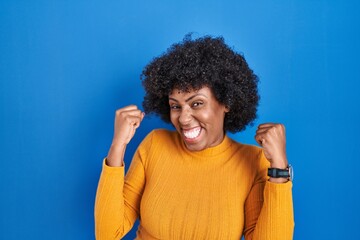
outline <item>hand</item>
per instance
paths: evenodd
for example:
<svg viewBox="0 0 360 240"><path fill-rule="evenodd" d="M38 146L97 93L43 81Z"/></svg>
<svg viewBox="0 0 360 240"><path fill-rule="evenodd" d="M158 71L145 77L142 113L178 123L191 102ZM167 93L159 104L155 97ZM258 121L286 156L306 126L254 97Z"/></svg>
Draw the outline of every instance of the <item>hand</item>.
<svg viewBox="0 0 360 240"><path fill-rule="evenodd" d="M124 162L123 160L125 151L127 145L133 137L136 131L143 119L146 114L140 110L134 105L129 105L116 111L114 127L114 134L112 144L107 157L107 165L115 167L116 166L123 166Z"/></svg>
<svg viewBox="0 0 360 240"><path fill-rule="evenodd" d="M265 123L258 126L256 133L255 138L259 145L261 145L263 149L265 157L268 159L271 165L271 168L276 168L285 169L288 165L286 154L286 145L285 126L282 124L269 123Z"/></svg>
<svg viewBox="0 0 360 240"><path fill-rule="evenodd" d="M116 111L115 122L114 130L113 145L127 145L133 137L136 131L144 117L145 114L134 105L129 105Z"/></svg>

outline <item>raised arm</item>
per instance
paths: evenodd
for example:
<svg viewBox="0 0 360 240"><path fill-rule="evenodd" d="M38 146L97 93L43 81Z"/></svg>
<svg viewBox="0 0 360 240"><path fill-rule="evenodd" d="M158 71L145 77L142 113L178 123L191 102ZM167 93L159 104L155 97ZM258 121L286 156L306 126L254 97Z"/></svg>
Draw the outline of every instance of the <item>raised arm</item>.
<svg viewBox="0 0 360 240"><path fill-rule="evenodd" d="M258 171L254 184L246 201L245 206L245 227L244 234L246 240L289 240L293 239L294 222L292 193L292 183L286 178L267 178L267 171L268 167L274 168L285 169L288 164L285 148L286 143L285 132L285 127L281 124L266 123L259 125L255 138L258 143L263 147L263 151L260 157Z"/></svg>
<svg viewBox="0 0 360 240"><path fill-rule="evenodd" d="M129 180L124 180L124 156L127 145L134 135L137 128L139 127L144 115L136 106L132 105L123 108L116 111L113 141L107 157L104 161L103 168L100 178L97 191L95 205L95 234L97 240L118 239L125 235L132 227L138 215L139 204L145 180L144 171L140 154L138 150L134 157L128 172ZM131 178L137 179L133 182Z"/></svg>

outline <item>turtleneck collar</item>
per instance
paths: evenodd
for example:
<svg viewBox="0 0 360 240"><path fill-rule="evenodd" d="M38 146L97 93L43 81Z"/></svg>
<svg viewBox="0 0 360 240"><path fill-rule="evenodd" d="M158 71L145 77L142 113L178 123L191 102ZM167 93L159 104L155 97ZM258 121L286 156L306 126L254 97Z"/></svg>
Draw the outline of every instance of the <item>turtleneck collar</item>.
<svg viewBox="0 0 360 240"><path fill-rule="evenodd" d="M197 157L215 157L225 152L232 144L232 139L228 137L226 133L224 134L224 138L221 143L213 147L210 147L203 150L197 151L192 151L188 150L180 135L176 132L177 134L178 141L180 141L181 147L183 151L190 155Z"/></svg>

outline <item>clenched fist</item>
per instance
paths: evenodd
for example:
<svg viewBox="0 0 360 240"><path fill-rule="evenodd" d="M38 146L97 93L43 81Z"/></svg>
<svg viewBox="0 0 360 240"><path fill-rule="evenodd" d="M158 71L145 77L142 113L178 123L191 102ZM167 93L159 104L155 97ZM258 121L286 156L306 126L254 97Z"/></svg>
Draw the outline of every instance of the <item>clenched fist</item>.
<svg viewBox="0 0 360 240"><path fill-rule="evenodd" d="M123 144L127 145L133 137L137 128L141 125L140 124L144 117L144 113L140 110L134 105L129 105L116 111L115 121L114 126L114 130L113 145L116 144Z"/></svg>
<svg viewBox="0 0 360 240"><path fill-rule="evenodd" d="M110 166L123 166L123 159L125 151L127 145L133 137L136 131L143 119L145 114L134 105L130 105L117 110L115 116L114 130L114 134L112 144L107 157L107 164Z"/></svg>
<svg viewBox="0 0 360 240"><path fill-rule="evenodd" d="M255 138L258 144L262 146L265 156L270 162L272 168L276 168L285 169L288 165L286 153L286 141L285 128L283 124L270 123L266 123L258 126L256 133Z"/></svg>

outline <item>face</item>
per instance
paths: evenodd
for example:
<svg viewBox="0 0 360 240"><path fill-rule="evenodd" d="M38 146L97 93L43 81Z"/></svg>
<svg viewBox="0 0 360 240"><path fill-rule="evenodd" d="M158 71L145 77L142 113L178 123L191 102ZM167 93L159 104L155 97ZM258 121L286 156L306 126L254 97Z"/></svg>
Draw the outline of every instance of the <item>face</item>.
<svg viewBox="0 0 360 240"><path fill-rule="evenodd" d="M196 91L184 92L174 89L169 96L170 114L171 122L181 136L187 148L191 151L198 151L215 146L221 143L224 137L224 130L223 130L225 114L229 110L217 101L210 88L204 87Z"/></svg>

